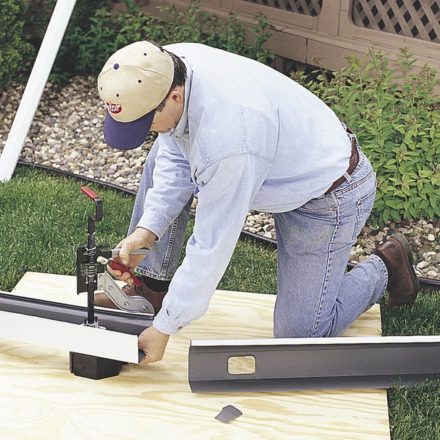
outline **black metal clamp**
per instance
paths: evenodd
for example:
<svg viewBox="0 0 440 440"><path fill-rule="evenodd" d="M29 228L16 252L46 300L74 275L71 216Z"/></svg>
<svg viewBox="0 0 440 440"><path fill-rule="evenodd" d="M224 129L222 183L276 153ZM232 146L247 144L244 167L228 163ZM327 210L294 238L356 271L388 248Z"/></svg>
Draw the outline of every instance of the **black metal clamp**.
<svg viewBox="0 0 440 440"><path fill-rule="evenodd" d="M101 197L89 187L80 187L81 192L93 201L95 205L95 214L88 217L88 231L87 246L82 246L77 248L77 294L87 291L87 317L83 325L99 327L98 319L95 317L94 304L94 296L97 289L97 284L98 272L104 272L105 267L97 263L97 258L100 256L107 258L111 258L111 251L108 247L103 245L97 246L95 234L96 223L102 220L103 216L103 202ZM124 363L124 362L78 353L70 352L70 371L74 374L78 376L94 379L100 379L118 375Z"/></svg>
<svg viewBox="0 0 440 440"><path fill-rule="evenodd" d="M95 214L88 217L88 226L87 230L88 234L86 246L77 247L77 294L86 291L88 300L87 307L88 312L87 315L86 325L97 326L97 322L95 318L94 309L94 295L97 288L97 274L104 271L104 267L97 263L97 259L100 255L110 259L111 253L107 246L97 246L95 234L96 223L102 220L103 216L103 203L101 197L89 187L81 187L80 190L89 198L95 202Z"/></svg>

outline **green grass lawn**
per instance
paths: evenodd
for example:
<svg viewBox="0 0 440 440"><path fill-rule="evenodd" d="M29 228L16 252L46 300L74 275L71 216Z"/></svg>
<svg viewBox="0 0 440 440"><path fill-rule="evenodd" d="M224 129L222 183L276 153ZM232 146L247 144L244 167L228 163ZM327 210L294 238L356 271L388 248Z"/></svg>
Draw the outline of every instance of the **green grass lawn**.
<svg viewBox="0 0 440 440"><path fill-rule="evenodd" d="M78 180L56 176L40 171L19 167L13 179L5 183L0 183L0 290L10 291L27 271L32 271L73 275L75 271L76 246L86 244L88 215L94 211L93 203L78 190L84 184ZM428 382L422 386L395 388L388 391L392 440L440 440L440 395L437 382ZM276 252L249 241L240 241L225 275L218 288L225 289L267 293L276 291ZM440 297L423 292L413 307L393 310L382 307L383 334L388 335L431 335L440 334ZM97 225L97 242L114 245L126 234L134 198L116 191L94 186L95 190L104 198L104 220Z"/></svg>

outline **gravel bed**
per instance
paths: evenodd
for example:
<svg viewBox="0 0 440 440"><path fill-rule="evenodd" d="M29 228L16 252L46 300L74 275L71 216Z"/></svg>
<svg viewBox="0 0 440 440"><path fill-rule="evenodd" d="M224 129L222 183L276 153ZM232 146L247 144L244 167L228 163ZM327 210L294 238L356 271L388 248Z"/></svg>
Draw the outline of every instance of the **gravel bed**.
<svg viewBox="0 0 440 440"><path fill-rule="evenodd" d="M117 151L107 147L103 140L102 129L104 109L96 90L94 78L78 77L61 87L48 82L21 155L21 160L53 167L118 185L131 190L137 190L142 168L151 140L141 148L125 152ZM354 263L364 260L384 238L397 231L404 233L409 240L415 253L417 276L440 280L440 219L432 221L403 222L399 224L391 223L381 229L366 225L352 251L350 261ZM23 91L23 86L15 85L0 94L0 151L2 151ZM243 229L276 240L274 222L270 214L250 212Z"/></svg>

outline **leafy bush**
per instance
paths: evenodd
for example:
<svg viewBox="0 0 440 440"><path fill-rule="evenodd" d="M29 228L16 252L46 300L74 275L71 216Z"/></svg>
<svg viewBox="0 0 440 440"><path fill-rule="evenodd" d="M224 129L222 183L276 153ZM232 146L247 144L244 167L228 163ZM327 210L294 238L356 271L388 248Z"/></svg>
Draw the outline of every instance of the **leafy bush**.
<svg viewBox="0 0 440 440"><path fill-rule="evenodd" d="M264 63L270 63L274 57L272 51L265 49L264 45L270 38L270 32L271 26L266 17L260 13L255 16L256 24L249 29L252 36L250 43L246 38L246 29L233 12L229 14L227 20L223 21L216 16L201 11L196 0L192 1L186 10L179 12L174 5L161 8L161 25L151 34L146 35L152 39L162 43L189 42L199 42L214 47L219 48L251 58L255 59Z"/></svg>
<svg viewBox="0 0 440 440"><path fill-rule="evenodd" d="M224 23L217 17L201 11L196 2L192 2L185 10L179 11L174 5L162 7L160 16L151 16L141 11L133 0L124 0L128 11L117 14L111 13L108 0L102 0L91 2L78 2L69 25L54 67L55 79L66 77L73 74L97 74L107 59L115 50L133 42L144 39L163 44L186 41L203 43L269 63L273 58L272 52L262 47L270 37L269 30L270 26L266 18L261 15L257 17L257 24L249 30L254 37L252 42L246 41L244 25L232 13ZM41 16L41 9L52 10L54 0L39 0L29 9L28 14L39 18L32 25L41 33L45 28L38 28L38 23L45 22ZM34 10L39 3L39 12Z"/></svg>
<svg viewBox="0 0 440 440"><path fill-rule="evenodd" d="M93 1L77 1L67 28L52 71L52 80L65 79L72 75L82 70L77 66L78 58L78 54L81 49L80 44L83 34L88 32L92 23L92 19L100 8L109 8L111 4L111 0L95 0ZM49 21L57 0L27 0L26 5L26 25L31 33L30 41L37 51L40 46Z"/></svg>
<svg viewBox="0 0 440 440"><path fill-rule="evenodd" d="M388 58L381 52L371 50L368 62L363 65L356 57L349 57L347 66L331 75L321 72L315 72L312 81L307 74L293 74L294 79L298 80L323 99L336 113L357 135L363 150L369 158L378 176L378 190L372 220L380 224L393 220L397 222L402 220L416 219L424 217L430 219L440 216L439 196L440 192L440 97L433 92L437 83L436 70L426 66L419 70L414 67L415 60L407 49L403 49L397 63L397 68L390 65Z"/></svg>
<svg viewBox="0 0 440 440"><path fill-rule="evenodd" d="M274 57L272 52L263 46L270 37L270 24L263 15L256 16L257 23L249 30L254 39L250 43L246 38L246 28L233 13L225 21L201 11L196 1L192 1L185 10L179 11L174 5L162 6L160 16L151 16L141 11L135 0L124 0L126 12L112 13L111 5L116 0L96 0L92 2L77 2L58 53L51 75L52 80L66 80L73 75L97 74L108 57L116 50L130 43L144 39L164 44L186 41L203 43L256 59L270 64ZM40 46L57 0L8 0L0 4L0 41L2 48L0 55L0 88L26 66L31 66L36 52ZM18 19L22 14L26 23L26 41L21 34L23 23Z"/></svg>
<svg viewBox="0 0 440 440"><path fill-rule="evenodd" d="M118 32L115 25L116 18L112 16L108 10L103 8L97 10L90 20L90 26L87 32L83 33L80 28L76 31L75 38L77 49L75 67L72 73L81 74L97 74L100 70L110 55L118 49L116 39Z"/></svg>
<svg viewBox="0 0 440 440"><path fill-rule="evenodd" d="M4 87L12 78L16 77L18 71L27 57L31 52L31 47L23 38L23 25L22 16L23 2L19 0L2 0L0 3L0 88Z"/></svg>

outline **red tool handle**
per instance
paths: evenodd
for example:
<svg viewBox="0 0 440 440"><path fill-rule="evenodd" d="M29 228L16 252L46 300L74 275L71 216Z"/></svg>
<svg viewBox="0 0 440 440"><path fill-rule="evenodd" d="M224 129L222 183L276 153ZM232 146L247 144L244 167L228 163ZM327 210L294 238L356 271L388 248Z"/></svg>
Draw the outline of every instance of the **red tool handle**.
<svg viewBox="0 0 440 440"><path fill-rule="evenodd" d="M88 187L84 186L82 187L80 187L80 191L84 193L87 197L93 200L101 199L101 198L95 191Z"/></svg>
<svg viewBox="0 0 440 440"><path fill-rule="evenodd" d="M137 278L129 268L123 264L112 259L109 259L107 263L113 270L117 270L122 272L126 272L130 273L131 276L135 285L140 288L141 286L141 282L139 278Z"/></svg>
<svg viewBox="0 0 440 440"><path fill-rule="evenodd" d="M91 217L91 220L97 222L102 220L103 216L103 204L101 196L100 196L94 191L91 188L84 186L80 188L81 192L87 196L89 198L94 201L96 210L95 217Z"/></svg>

